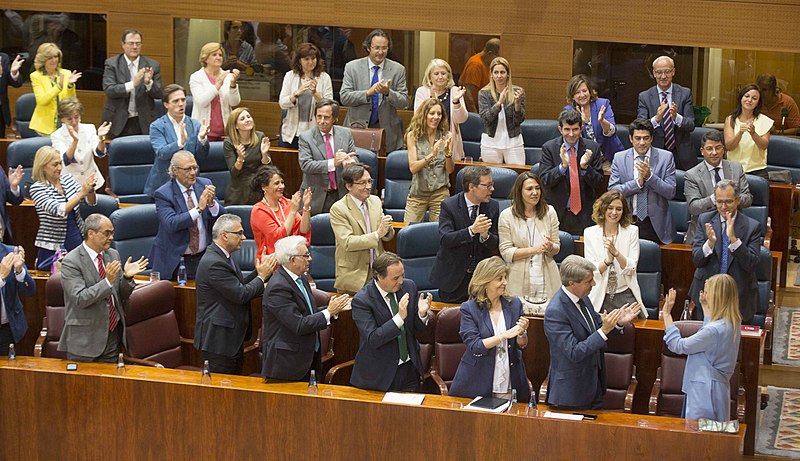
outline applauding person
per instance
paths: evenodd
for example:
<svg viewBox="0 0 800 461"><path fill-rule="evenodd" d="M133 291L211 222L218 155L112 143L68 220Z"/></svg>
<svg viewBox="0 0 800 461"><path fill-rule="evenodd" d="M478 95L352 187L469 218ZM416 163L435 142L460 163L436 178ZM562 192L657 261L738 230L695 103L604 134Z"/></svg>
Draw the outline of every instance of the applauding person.
<svg viewBox="0 0 800 461"><path fill-rule="evenodd" d="M604 158L604 170L609 171L615 153L624 150L624 146L615 134L616 128L614 114L608 99L598 97L596 92L592 87L588 77L582 74L573 76L567 84L567 100L568 104L563 110L574 109L580 112L583 122L582 136L598 143Z"/></svg>
<svg viewBox="0 0 800 461"><path fill-rule="evenodd" d="M237 83L240 73L238 69L223 71L224 50L220 44L216 42L206 43L201 49L199 61L203 67L190 76L190 88L193 98L192 118L204 124L208 123L208 141L221 141L225 133L225 126L232 108L238 105L241 100Z"/></svg>
<svg viewBox="0 0 800 461"><path fill-rule="evenodd" d="M226 129L226 138L223 145L225 160L230 172L231 177L225 195L225 203L230 205L245 204L255 204L261 197L260 192L252 188L252 182L260 166L272 163L269 153L270 142L263 132L255 130L255 123L247 107L240 107L233 110L228 118Z"/></svg>
<svg viewBox="0 0 800 461"><path fill-rule="evenodd" d="M111 123L105 122L96 130L94 125L81 123L81 118L83 111L83 106L77 98L69 97L59 102L59 117L62 122L62 126L50 135L53 147L62 154L66 172L70 173L78 183L82 183L89 175L95 175L95 189L100 190L104 184L104 180L94 160L94 156L103 157L106 153L105 139L111 127Z"/></svg>
<svg viewBox="0 0 800 461"><path fill-rule="evenodd" d="M429 64L424 74L421 86L417 89L414 102L414 112L428 99L432 98L437 99L441 102L446 118L449 122L449 130L453 138L453 146L452 150L453 160L458 161L464 159L463 143L459 125L468 119L468 113L464 101L465 91L463 87L455 86L450 65L445 60L434 58Z"/></svg>
<svg viewBox="0 0 800 461"><path fill-rule="evenodd" d="M36 100L36 105L30 121L29 128L44 136L50 135L57 127L57 119L58 101L67 97L76 96L75 84L82 76L82 72L73 72L61 68L62 52L55 43L43 43L38 48L34 62L35 71L30 74L31 83Z"/></svg>
<svg viewBox="0 0 800 461"><path fill-rule="evenodd" d="M9 86L18 88L22 85L22 81L20 73L20 68L24 60L20 55L16 55L12 62L6 53L0 52L0 137L4 137L6 127L10 126L12 120L9 107L8 88Z"/></svg>
<svg viewBox="0 0 800 461"><path fill-rule="evenodd" d="M281 131L282 144L286 147L298 147L298 136L314 126L316 103L325 98L332 99L333 95L332 85L330 76L324 70L324 64L321 52L316 45L309 43L304 43L299 45L292 58L292 69L288 71L284 77L279 100L280 108L286 110L286 115L282 122Z"/></svg>
<svg viewBox="0 0 800 461"><path fill-rule="evenodd" d="M746 174L752 174L768 179L767 168L767 149L769 142L770 134L774 121L765 115L761 114L762 102L759 87L754 84L748 84L739 93L736 109L726 118L724 128L724 137L728 160L737 162L741 164Z"/></svg>
<svg viewBox="0 0 800 461"><path fill-rule="evenodd" d="M285 185L283 173L273 166L266 166L259 169L252 181L251 187L261 193L262 199L252 208L250 222L256 242L258 253L265 251L270 254L274 253L275 242L285 237L293 235L302 235L306 240L306 244L310 245L311 232L310 221L310 209L312 197L312 192L310 188L295 192L290 200L283 196Z"/></svg>
<svg viewBox="0 0 800 461"><path fill-rule="evenodd" d="M510 66L507 60L501 57L493 58L490 67L491 82L479 91L479 111L483 126L483 133L481 139L481 154L483 161L493 163L502 163L524 165L525 161L524 144L521 132L521 124L525 118L525 93L523 89L512 84Z"/></svg>

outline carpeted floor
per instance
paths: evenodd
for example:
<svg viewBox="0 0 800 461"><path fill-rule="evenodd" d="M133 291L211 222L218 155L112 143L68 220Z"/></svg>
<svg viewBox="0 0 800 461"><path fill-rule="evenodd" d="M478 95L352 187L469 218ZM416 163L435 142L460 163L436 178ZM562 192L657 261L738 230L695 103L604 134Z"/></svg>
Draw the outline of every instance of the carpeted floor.
<svg viewBox="0 0 800 461"><path fill-rule="evenodd" d="M786 365L800 366L800 308L792 307L781 307L778 311L778 315L774 322L773 353L773 362Z"/></svg>
<svg viewBox="0 0 800 461"><path fill-rule="evenodd" d="M760 454L800 459L800 389L791 389L768 386L769 403L766 409L761 412L759 419L755 452Z"/></svg>

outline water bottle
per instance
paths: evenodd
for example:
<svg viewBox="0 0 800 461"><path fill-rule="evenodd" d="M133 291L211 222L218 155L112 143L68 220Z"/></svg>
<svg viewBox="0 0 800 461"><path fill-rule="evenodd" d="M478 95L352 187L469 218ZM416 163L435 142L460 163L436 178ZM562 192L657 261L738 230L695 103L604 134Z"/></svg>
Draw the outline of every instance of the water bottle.
<svg viewBox="0 0 800 461"><path fill-rule="evenodd" d="M17 366L16 365L17 362L16 357L15 348L14 344L10 344L9 346L8 355L8 359L7 363L9 367Z"/></svg>
<svg viewBox="0 0 800 461"><path fill-rule="evenodd" d="M212 384L211 374L208 360L205 360L203 365L201 377L201 384L210 385Z"/></svg>
<svg viewBox="0 0 800 461"><path fill-rule="evenodd" d="M519 413L517 394L517 393L516 389L512 389L511 392L511 398L510 405L508 411L508 413L514 415L518 415Z"/></svg>
<svg viewBox="0 0 800 461"><path fill-rule="evenodd" d="M318 393L318 385L315 370L311 370L310 378L308 386L307 393L310 395L317 395Z"/></svg>
<svg viewBox="0 0 800 461"><path fill-rule="evenodd" d="M177 279L179 286L186 286L187 282L187 273L184 259L182 256L181 258L178 270Z"/></svg>
<svg viewBox="0 0 800 461"><path fill-rule="evenodd" d="M689 307L689 299L685 300L683 309L682 313L680 317L680 320L689 320L691 319Z"/></svg>
<svg viewBox="0 0 800 461"><path fill-rule="evenodd" d="M538 407L536 401L535 395L532 394L527 408L527 412L526 416L531 417L538 416Z"/></svg>
<svg viewBox="0 0 800 461"><path fill-rule="evenodd" d="M126 369L123 357L123 353L119 353L118 358L116 373L118 375L125 375L126 373Z"/></svg>

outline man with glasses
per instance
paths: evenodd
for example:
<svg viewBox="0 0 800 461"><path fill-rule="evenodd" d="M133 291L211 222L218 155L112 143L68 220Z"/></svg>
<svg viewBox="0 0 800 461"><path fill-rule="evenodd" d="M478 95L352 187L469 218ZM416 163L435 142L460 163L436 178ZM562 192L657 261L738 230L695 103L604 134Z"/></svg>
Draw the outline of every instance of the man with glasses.
<svg viewBox="0 0 800 461"><path fill-rule="evenodd" d="M103 76L103 87L106 97L103 113L103 121L111 122L111 127L108 134L110 138L132 135L149 134L150 125L157 116L154 100L161 97L162 87L159 62L141 55L142 43L142 34L133 28L123 31L122 38L123 53L112 57L106 60Z"/></svg>
<svg viewBox="0 0 800 461"><path fill-rule="evenodd" d="M208 360L211 373L241 374L244 357L244 341L252 335L250 301L263 293L265 283L272 273L276 265L275 257L264 253L258 256L254 270L245 278L233 254L241 249L242 243L245 239L241 218L232 214L222 214L215 223L212 232L213 241L208 247L199 264L196 285L196 322L194 340L194 345L200 352L203 360Z"/></svg>
<svg viewBox="0 0 800 461"><path fill-rule="evenodd" d="M376 257L384 251L383 242L391 240L394 235L391 216L384 215L380 198L371 194L373 182L368 165L357 163L344 167L341 180L349 193L332 205L330 212L330 223L336 238L335 258L336 262L336 277L334 286L339 293L354 294L370 281L372 265Z"/></svg>
<svg viewBox="0 0 800 461"><path fill-rule="evenodd" d="M406 84L406 68L401 64L386 57L392 49L389 35L379 28L370 32L362 44L368 56L348 62L345 66L340 95L342 105L349 107L344 125L348 127L358 123L363 127L384 128L387 153L401 148L403 144L403 131L402 122L397 113L397 109L405 109L408 103L408 92Z"/></svg>
<svg viewBox="0 0 800 461"><path fill-rule="evenodd" d="M716 209L714 190L716 183L723 179L729 179L738 185L740 193L740 208L748 208L752 203L752 196L749 190L749 185L742 167L739 163L724 159L725 151L724 141L722 132L716 130L705 133L702 138L700 152L705 160L685 173L684 193L691 218L684 242L690 245L693 241L697 226L697 221L700 215Z"/></svg>
<svg viewBox="0 0 800 461"><path fill-rule="evenodd" d="M653 144L655 147L668 150L673 153L677 169L688 170L697 164L696 155L692 152L691 133L695 129L695 125L691 90L673 82L675 67L673 59L667 56L661 56L653 61L653 75L656 81L656 85L647 90L640 93L638 99L638 118L649 119L655 129Z"/></svg>
<svg viewBox="0 0 800 461"><path fill-rule="evenodd" d="M752 320L759 301L759 292L757 284L756 268L761 250L762 234L759 222L738 211L741 200L738 185L730 179L721 179L714 187L715 210L700 215L692 247L692 258L696 269L689 293L695 304L695 318L704 319L699 296L709 276L728 273L736 281L743 324L749 324Z"/></svg>
<svg viewBox="0 0 800 461"><path fill-rule="evenodd" d="M224 207L215 200L215 187L208 178L197 177L198 165L191 152L179 151L172 158L169 169L170 180L155 191L154 197L159 224L158 232L154 241L151 252L152 270L160 273L161 277L176 280L182 258L184 262L188 279L194 279L201 259L207 247L212 241L211 232L212 226L217 217L225 213Z"/></svg>
<svg viewBox="0 0 800 461"><path fill-rule="evenodd" d="M499 243L498 231L499 203L491 197L494 187L490 168L483 166L472 166L464 169L462 183L464 191L442 201L438 228L440 245L430 276L431 283L438 287L441 301L451 303L462 303L468 299L467 289L475 268L480 261L497 254Z"/></svg>

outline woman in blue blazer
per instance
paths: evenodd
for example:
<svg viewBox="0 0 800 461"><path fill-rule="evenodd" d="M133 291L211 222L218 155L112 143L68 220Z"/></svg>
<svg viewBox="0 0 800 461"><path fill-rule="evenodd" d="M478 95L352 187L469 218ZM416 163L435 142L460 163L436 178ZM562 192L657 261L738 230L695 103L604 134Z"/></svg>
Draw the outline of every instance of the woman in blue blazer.
<svg viewBox="0 0 800 461"><path fill-rule="evenodd" d="M449 395L474 398L478 396L510 398L512 389L516 389L518 401L527 402L531 395L521 351L527 346L528 340L527 332L528 320L523 317L521 301L517 297L510 298L505 296L509 269L500 257L495 256L479 262L475 270L468 289L470 299L461 305L460 335L466 348L449 391Z"/></svg>
<svg viewBox="0 0 800 461"><path fill-rule="evenodd" d="M682 338L678 329L673 323L671 312L675 299L675 289L670 290L663 308L663 318L665 326L665 341L669 349L674 353L687 355L682 389L685 395L683 416L688 419L706 418L718 421L730 421L730 380L735 368L739 349L741 319L736 281L728 274L717 274L706 280L705 286L699 297L705 318L703 327L690 337Z"/></svg>
<svg viewBox="0 0 800 461"><path fill-rule="evenodd" d="M582 114L583 122L582 137L595 141L600 145L603 156L608 162L612 162L615 153L625 149L621 142L616 135L616 127L614 114L608 99L598 97L587 76L580 74L572 77L567 85L567 104L564 109L574 109Z"/></svg>

